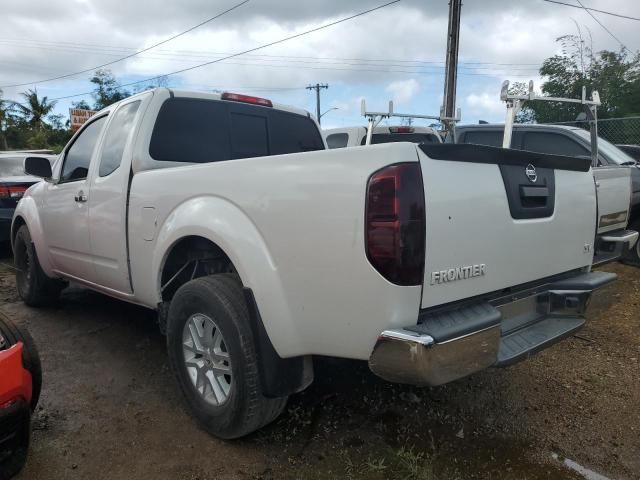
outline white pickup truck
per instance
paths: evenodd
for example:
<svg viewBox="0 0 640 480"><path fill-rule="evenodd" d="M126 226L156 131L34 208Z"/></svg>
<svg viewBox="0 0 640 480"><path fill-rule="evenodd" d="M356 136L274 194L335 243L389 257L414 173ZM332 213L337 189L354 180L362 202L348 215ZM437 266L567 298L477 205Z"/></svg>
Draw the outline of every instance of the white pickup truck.
<svg viewBox="0 0 640 480"><path fill-rule="evenodd" d="M275 419L284 408L287 396L308 386L313 379L312 355L366 360L373 372L388 381L437 386L488 367L510 365L577 331L583 324L591 292L615 280L615 274L591 271L596 214L596 194L589 160L471 145L393 143L362 148L327 150L317 124L307 112L244 95L191 93L160 88L131 97L98 112L68 143L52 171L48 159L26 158L24 171L46 179L30 188L17 205L11 229L18 292L28 305L39 306L54 301L68 280L111 296L157 310L161 330L166 334L170 362L193 416L211 433L223 438L241 437Z"/></svg>

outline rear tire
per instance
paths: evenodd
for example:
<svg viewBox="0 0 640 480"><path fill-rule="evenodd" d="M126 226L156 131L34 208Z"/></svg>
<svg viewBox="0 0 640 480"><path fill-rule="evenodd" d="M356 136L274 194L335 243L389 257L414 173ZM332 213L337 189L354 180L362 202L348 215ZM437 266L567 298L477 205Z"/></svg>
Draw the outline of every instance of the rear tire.
<svg viewBox="0 0 640 480"><path fill-rule="evenodd" d="M640 240L630 249L625 250L624 254L622 259L623 263L636 266L640 266ZM640 231L640 219L633 222L628 228L631 230Z"/></svg>
<svg viewBox="0 0 640 480"><path fill-rule="evenodd" d="M287 397L277 398L267 398L262 394L258 370L256 351L247 308L238 277L230 274L218 274L192 280L179 288L171 301L168 317L167 338L169 360L191 413L205 430L216 437L231 439L244 436L268 424L280 415L286 405Z"/></svg>
<svg viewBox="0 0 640 480"><path fill-rule="evenodd" d="M15 345L19 342L23 342L23 366L31 374L32 382L32 395L30 405L31 411L35 411L40 395L42 383L42 372L40 360L36 345L33 339L26 329L12 321L0 312L0 331L8 343L8 347Z"/></svg>
<svg viewBox="0 0 640 480"><path fill-rule="evenodd" d="M25 303L30 306L37 307L50 305L56 302L61 291L66 285L63 281L47 277L39 263L36 251L27 226L23 224L18 231L14 243L14 255L16 270L16 285L18 293Z"/></svg>

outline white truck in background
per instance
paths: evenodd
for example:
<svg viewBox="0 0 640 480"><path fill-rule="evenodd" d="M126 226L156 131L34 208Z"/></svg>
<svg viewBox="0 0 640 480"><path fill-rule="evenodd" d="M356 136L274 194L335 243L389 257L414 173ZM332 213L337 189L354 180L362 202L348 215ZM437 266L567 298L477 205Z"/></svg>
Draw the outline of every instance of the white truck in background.
<svg viewBox="0 0 640 480"><path fill-rule="evenodd" d="M166 333L169 361L193 416L211 433L224 439L243 436L277 418L289 395L307 387L313 379L313 354L368 361L371 371L388 381L438 386L492 366L505 366L524 359L582 328L591 293L615 280L615 274L591 271L597 215L596 194L589 160L471 145L395 143L352 149L327 150L318 126L307 112L246 95L192 93L161 88L132 96L97 113L72 138L53 168L46 158L27 157L24 171L47 180L31 187L17 205L11 228L18 292L28 305L39 306L55 301L66 281L74 281L99 292L156 310L161 330Z"/></svg>
<svg viewBox="0 0 640 480"><path fill-rule="evenodd" d="M373 130L371 144L393 143L400 142L423 143L442 143L442 139L436 130L430 127L414 126L376 126ZM367 127L360 127L344 127L322 130L329 149L366 145Z"/></svg>

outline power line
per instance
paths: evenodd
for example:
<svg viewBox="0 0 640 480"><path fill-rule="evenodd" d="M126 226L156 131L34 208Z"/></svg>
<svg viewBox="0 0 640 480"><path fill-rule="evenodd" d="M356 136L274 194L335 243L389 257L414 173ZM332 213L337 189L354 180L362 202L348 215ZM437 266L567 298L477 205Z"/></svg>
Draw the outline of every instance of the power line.
<svg viewBox="0 0 640 480"><path fill-rule="evenodd" d="M620 41L618 37L613 34L604 24L597 19L594 14L589 11L582 3L581 0L577 0L577 1L582 8L612 37L624 48L628 48Z"/></svg>
<svg viewBox="0 0 640 480"><path fill-rule="evenodd" d="M424 71L394 70L368 69L346 68L319 67L307 66L296 66L296 67L284 65L254 64L238 62L223 62L229 65L239 65L256 67L279 68L300 68L318 70L347 71L360 72L368 72L392 74L405 74L426 76L431 75L433 76L444 77L444 72ZM530 78L532 75L520 74L513 74L507 71L501 72L496 71L492 73L458 72L458 76L469 76L494 77L497 75L506 76L510 78ZM53 98L50 100L62 100L91 95L96 92L90 91ZM159 76L141 81L118 85L119 89L136 84L142 83L161 78L163 76ZM263 90L276 90L270 88L260 89ZM243 89L240 87L233 87L237 89ZM181 88L179 87L170 87L173 88Z"/></svg>
<svg viewBox="0 0 640 480"><path fill-rule="evenodd" d="M245 0L230 8L184 31L170 37L146 48L104 64L89 68L84 70L45 79L24 83L0 86L0 88L17 87L38 84L66 78L93 71L119 62L135 56L150 50L158 46L173 40L194 30L232 11L249 2L251 0Z"/></svg>
<svg viewBox="0 0 640 480"><path fill-rule="evenodd" d="M299 68L317 70L345 71L362 72L368 72L394 74L398 73L425 76L429 75L444 76L444 72L426 71L394 70L370 69L346 68L340 68L313 66L296 66L265 64L256 64L237 62L224 62L224 64L231 65L237 65L257 67L297 69ZM512 74L507 71L503 73L499 72L490 73L458 72L458 76L485 76L494 77L499 74L505 76L516 78L530 78L532 75L520 74ZM152 81L163 77L163 74L149 79L117 85L121 88ZM93 91L86 92L59 97L53 98L51 100L61 100L90 95L94 93Z"/></svg>
<svg viewBox="0 0 640 480"><path fill-rule="evenodd" d="M615 13L598 9L571 4L555 0L542 0L551 3L567 6L575 8L582 8L588 11L592 11L608 15L617 17L631 20L640 21L640 18Z"/></svg>
<svg viewBox="0 0 640 480"><path fill-rule="evenodd" d="M360 63L352 63L348 59L334 58L337 62L320 60L331 60L331 57L279 56L271 56L265 55L265 59L260 55L247 55L247 61L256 62L261 62L272 61L305 64L320 65L335 65L383 67L418 68L444 69L444 65L435 65L442 62L415 62L399 60L390 60L398 63L380 63L386 60L370 60L367 62L378 62L376 63L364 63L368 61L364 59L354 59ZM495 68L503 65L508 66L511 64L503 64L487 62L460 62L459 68L478 71L487 70L493 71L501 68ZM188 59L174 57L165 59L153 56L143 56L137 58L160 60L172 62L177 61L181 63L192 62ZM520 71L537 72L539 68L513 64L516 66L510 66L510 70ZM412 65L409 63L421 63L418 65ZM298 60L300 59L309 59L307 60Z"/></svg>
<svg viewBox="0 0 640 480"><path fill-rule="evenodd" d="M286 58L296 59L327 60L338 60L372 62L418 63L428 65L444 65L445 62L441 60L422 60L388 59L355 58L333 57L298 56L292 55L275 55L260 54L256 55L245 55L249 57ZM28 45L21 45L22 40L4 39L0 38L0 44L4 44L13 46L42 49L41 45L68 44L72 46L67 47L63 46L59 47L54 46L52 49L72 52L83 53L87 52L97 54L117 56L122 54L122 52L112 52L108 53L103 50L88 48L84 45L76 44L72 44L68 42L50 42L28 41L35 43ZM159 49L153 54L170 58L183 58L187 57L196 58L210 58L217 55L225 56L230 54L227 52L209 52L189 50L167 50ZM519 63L509 62L505 63L480 61L476 62L468 61L469 62L461 61L458 65L480 65L511 66L537 66L541 63ZM133 48L127 47L111 47L115 49L133 50ZM151 58L160 59L159 57L141 57L144 58Z"/></svg>
<svg viewBox="0 0 640 480"><path fill-rule="evenodd" d="M393 0L386 3L327 24L307 30L303 32L279 39L275 41L232 54L222 58L163 74L141 80L118 85L119 88L126 87L148 82L172 75L182 73L213 64L259 50L319 31L356 18L381 9L400 2L402 0ZM73 96L66 96L61 98L70 98Z"/></svg>

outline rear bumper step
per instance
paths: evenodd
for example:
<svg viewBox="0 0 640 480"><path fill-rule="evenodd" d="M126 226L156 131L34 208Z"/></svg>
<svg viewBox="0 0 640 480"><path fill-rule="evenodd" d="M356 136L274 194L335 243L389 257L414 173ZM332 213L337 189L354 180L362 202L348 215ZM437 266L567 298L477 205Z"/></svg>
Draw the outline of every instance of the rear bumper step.
<svg viewBox="0 0 640 480"><path fill-rule="evenodd" d="M521 361L572 334L585 324L584 317L592 292L614 281L617 275L604 272L590 272L581 274L537 288L528 295L513 295L426 315L420 319L420 324L400 329L388 330L381 332L369 360L370 369L381 378L392 382L434 386L450 382L491 366L506 366Z"/></svg>
<svg viewBox="0 0 640 480"><path fill-rule="evenodd" d="M599 235L596 237L595 252L593 262L593 266L601 265L619 260L623 256L627 250L632 249L636 244L638 240L638 232L631 230L620 230Z"/></svg>
<svg viewBox="0 0 640 480"><path fill-rule="evenodd" d="M581 328L585 324L585 319L580 317L548 317L521 329L501 337L497 361L494 366L507 366L527 358L540 351L569 336Z"/></svg>

